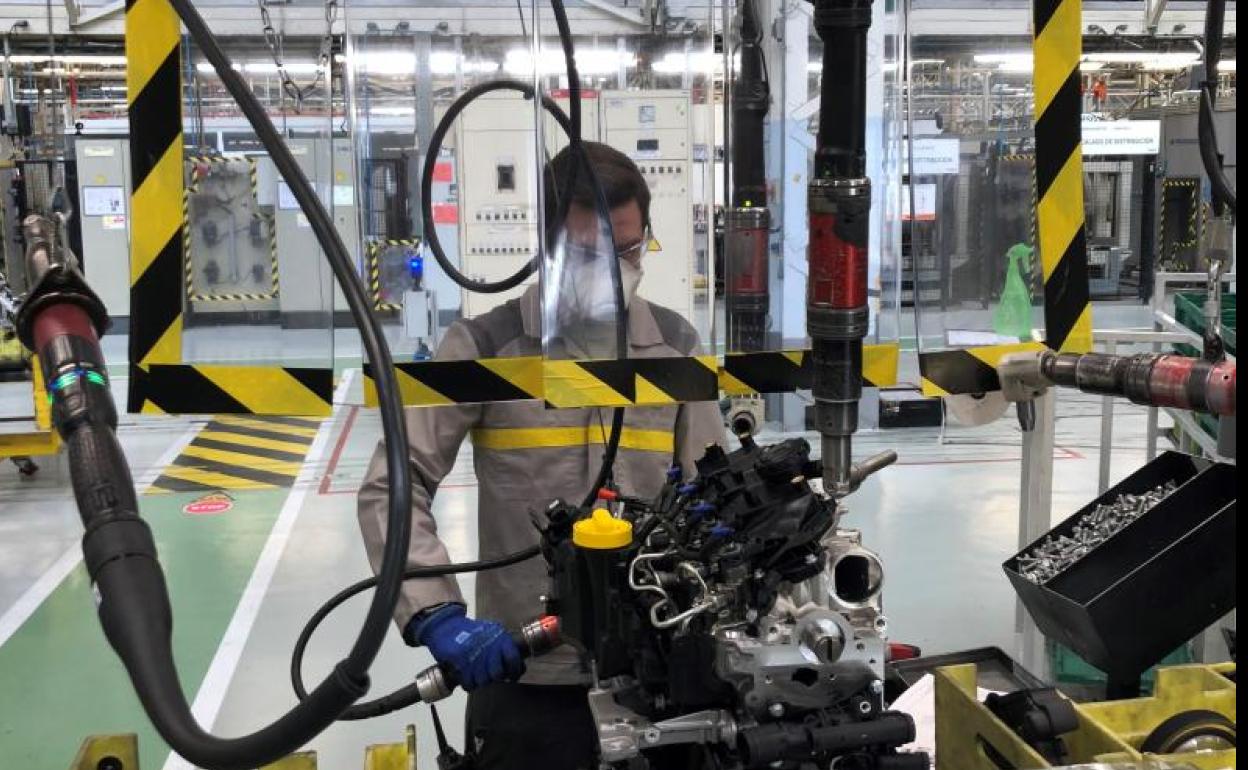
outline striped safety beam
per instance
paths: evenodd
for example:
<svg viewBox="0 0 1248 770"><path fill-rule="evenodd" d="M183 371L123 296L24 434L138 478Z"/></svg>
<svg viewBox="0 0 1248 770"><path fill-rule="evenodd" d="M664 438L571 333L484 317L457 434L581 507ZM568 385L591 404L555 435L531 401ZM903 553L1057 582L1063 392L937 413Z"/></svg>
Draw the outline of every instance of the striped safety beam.
<svg viewBox="0 0 1248 770"><path fill-rule="evenodd" d="M1046 342L1050 348L1063 352L1089 352L1092 348L1092 323L1088 275L1081 140L1082 104L1080 59L1082 42L1081 0L1033 0L1034 42L1035 140L1038 239L1043 274Z"/></svg>
<svg viewBox="0 0 1248 770"><path fill-rule="evenodd" d="M920 355L921 388L923 395L929 397L941 397L951 395L985 393L1000 390L1001 386L996 367L1006 355L1019 352L1043 350L1046 346L1038 341L1011 345L997 345L950 350Z"/></svg>
<svg viewBox="0 0 1248 770"><path fill-rule="evenodd" d="M813 380L813 361L807 350L790 350L749 353L731 353L725 356L720 376L720 387L726 395L735 396L769 393L780 393L811 389ZM896 383L899 357L899 344L863 345L863 387L887 387Z"/></svg>
<svg viewBox="0 0 1248 770"><path fill-rule="evenodd" d="M181 362L183 226L184 187L182 158L183 148L181 98L181 35L179 19L167 0L135 0L127 3L125 19L132 193L131 242L131 323L129 341L131 365L142 367L154 363L172 364Z"/></svg>
<svg viewBox="0 0 1248 770"><path fill-rule="evenodd" d="M431 406L543 399L550 408L563 408L660 405L717 399L724 395L791 392L811 388L811 374L808 351L799 350L729 355L721 368L714 356L590 361L556 361L536 356L459 361L433 361L396 364L403 403L408 406ZM864 346L864 387L883 387L896 383L899 349L897 344ZM365 404L376 407L377 400L371 365L365 365Z"/></svg>

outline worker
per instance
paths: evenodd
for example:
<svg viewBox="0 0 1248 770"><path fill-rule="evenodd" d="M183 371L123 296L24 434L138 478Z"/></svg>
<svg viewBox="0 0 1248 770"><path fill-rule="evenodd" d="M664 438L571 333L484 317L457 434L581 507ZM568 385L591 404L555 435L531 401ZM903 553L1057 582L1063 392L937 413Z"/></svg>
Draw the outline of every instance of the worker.
<svg viewBox="0 0 1248 770"><path fill-rule="evenodd" d="M598 742L586 695L591 676L568 644L525 665L507 632L543 613L549 578L546 564L539 558L476 575L476 619L470 615L454 577L406 581L395 618L408 645L425 645L440 664L450 667L468 692L467 742L480 770L568 770L593 766ZM451 469L465 436L472 435L474 467L479 485L477 527L481 559L495 558L536 545L540 539L530 514L556 498L579 502L595 481L610 428L611 409L549 409L538 400L406 409L413 484L413 523L409 559L410 566L442 565L449 560L431 508L439 484ZM562 276L547 275L552 305L544 316L560 333L547 341L546 355L582 359L614 335L602 333L604 305L615 313L610 271L576 272L599 261L582 257L603 234L588 173L567 174L577 155L565 148L544 168L546 222L556 219L556 201L571 195L563 247L555 246L550 264L562 263ZM650 238L650 191L638 168L626 155L602 143L582 143L605 197L626 301L628 358L692 356L700 352L698 334L679 314L635 296ZM724 425L715 401L628 408L612 480L622 493L646 498L657 494L674 462L690 474L709 443L724 443ZM543 355L542 293L535 287L477 318L458 321L449 328L435 356L439 361ZM358 495L359 521L373 570L380 568L387 513L385 460L379 444Z"/></svg>

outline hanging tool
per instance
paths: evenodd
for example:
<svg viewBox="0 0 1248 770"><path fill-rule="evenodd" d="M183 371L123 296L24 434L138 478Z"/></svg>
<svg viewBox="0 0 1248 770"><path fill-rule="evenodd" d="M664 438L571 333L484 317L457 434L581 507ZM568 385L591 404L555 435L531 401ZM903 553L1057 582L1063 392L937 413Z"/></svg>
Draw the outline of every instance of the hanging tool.
<svg viewBox="0 0 1248 770"><path fill-rule="evenodd" d="M863 341L869 329L869 309L867 304L868 250L871 191L865 160L867 35L872 19L872 0L813 0L815 29L823 42L823 63L814 175L808 189L809 250L808 261L807 327L812 340L813 382L817 428L821 435L824 488L830 496L843 497L856 489L866 477L897 460L895 452L883 452L856 466L852 461L852 436L858 429L858 403L862 395Z"/></svg>
<svg viewBox="0 0 1248 770"><path fill-rule="evenodd" d="M729 349L735 352L751 352L764 350L769 306L768 243L770 225L764 163L764 122L770 102L770 90L761 43L762 35L754 0L745 0L741 6L740 47L740 67L732 89L732 203L725 216L726 309L729 333Z"/></svg>

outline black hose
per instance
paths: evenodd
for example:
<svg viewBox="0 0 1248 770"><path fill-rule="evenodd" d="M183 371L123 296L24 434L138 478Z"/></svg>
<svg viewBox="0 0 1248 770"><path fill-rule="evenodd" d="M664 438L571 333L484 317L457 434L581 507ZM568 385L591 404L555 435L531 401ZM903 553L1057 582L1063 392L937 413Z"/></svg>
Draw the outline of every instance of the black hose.
<svg viewBox="0 0 1248 770"><path fill-rule="evenodd" d="M237 103L294 193L339 281L375 371L386 447L389 490L388 535L375 594L351 652L311 695L273 723L252 735L230 739L218 738L201 729L191 712L174 665L170 641L172 620L162 574L155 558L122 559L127 568L98 567L100 595L108 597L101 605L101 619L108 637L126 666L140 700L158 732L177 753L197 765L215 770L241 770L272 762L295 750L331 724L344 709L368 690L368 670L384 640L400 590L410 537L410 471L407 460L407 437L393 364L380 324L369 312L369 301L347 251L330 218L264 110L236 72L190 0L171 0L172 6ZM87 561L100 558L88 547L97 532L109 526L119 537L134 538L134 549L144 551L142 521L107 521L87 533L84 543Z"/></svg>
<svg viewBox="0 0 1248 770"><path fill-rule="evenodd" d="M302 676L303 660L312 635L327 616L352 597L376 586L379 578L372 577L360 581L344 589L323 604L310 618L301 632L293 648L290 673L292 686L300 701L309 697ZM413 567L406 570L403 580L422 579L504 568L541 555L540 546L533 546L497 559L454 564ZM414 704L420 700L414 685L409 685L384 697L354 705L337 718L342 721L352 721L376 717Z"/></svg>
<svg viewBox="0 0 1248 770"><path fill-rule="evenodd" d="M1225 0L1208 0L1204 29L1205 75L1201 88L1198 118L1198 141L1201 160L1211 184L1212 203L1215 215L1220 216L1227 207L1233 216L1236 212L1236 192L1223 166L1223 157L1218 148L1214 107L1216 102L1217 70L1221 55L1225 10Z"/></svg>

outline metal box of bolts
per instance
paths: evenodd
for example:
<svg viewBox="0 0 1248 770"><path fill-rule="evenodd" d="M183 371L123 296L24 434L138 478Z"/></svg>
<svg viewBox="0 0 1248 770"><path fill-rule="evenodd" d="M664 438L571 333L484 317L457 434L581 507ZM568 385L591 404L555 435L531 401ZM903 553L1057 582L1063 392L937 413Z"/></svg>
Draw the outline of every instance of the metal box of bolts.
<svg viewBox="0 0 1248 770"><path fill-rule="evenodd" d="M1168 451L1077 512L1003 565L1008 577L1041 631L1107 673L1112 681L1129 682L1236 606L1236 515L1237 493L1234 467Z"/></svg>
<svg viewBox="0 0 1248 770"><path fill-rule="evenodd" d="M1185 666L1158 669L1157 685L1151 697L1095 703L1072 703L1064 716L1054 712L1023 720L1027 728L1018 732L978 699L976 665L940 668L935 673L936 767L941 770L978 770L1062 768L1069 770L1223 770L1236 767L1236 700L1235 665ZM1042 736L1033 734L1048 727L1051 731ZM1019 732L1032 733L1027 740Z"/></svg>

